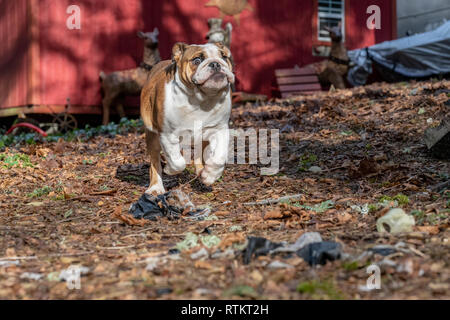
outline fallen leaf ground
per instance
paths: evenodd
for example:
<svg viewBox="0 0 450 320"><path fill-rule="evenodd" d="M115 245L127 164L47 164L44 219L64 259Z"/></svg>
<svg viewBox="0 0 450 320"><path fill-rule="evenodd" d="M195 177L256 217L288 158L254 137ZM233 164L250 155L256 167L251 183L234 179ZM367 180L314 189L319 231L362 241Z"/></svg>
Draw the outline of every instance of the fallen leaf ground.
<svg viewBox="0 0 450 320"><path fill-rule="evenodd" d="M450 191L434 187L450 178L449 161L432 158L421 140L424 130L449 115L448 96L450 81L431 81L414 83L382 84L280 101L261 106L248 104L234 108L231 120L233 128L267 128L280 130L280 172L274 176L262 176L259 171L263 165L228 165L222 180L209 189L195 181L182 187L196 205L209 205L216 219L197 222L183 218L171 221L164 218L141 226L130 226L112 217L115 211L128 208L145 190L148 176L116 176L117 167L132 164L138 166L146 163L144 138L140 132L113 137L97 136L86 142L67 142L47 143L6 150L0 168L0 299L207 299L242 298L295 299L450 299L449 236ZM294 242L302 233L318 231L324 239L341 243L345 254L343 259L313 268L296 256L261 256L245 266L240 255L193 260L190 255L199 251L200 245L178 255L167 255L188 233L201 234L209 232L222 240L218 247L224 251L244 245L247 236L259 236L275 241ZM387 212L378 203L384 200L400 206L415 217L417 226L413 232L394 235L376 232L376 219ZM60 271L72 265L82 265L90 269L81 279L81 290L69 290L65 282L54 281ZM376 255L369 259L357 259L366 249L378 244L395 245L402 241L405 249L387 257ZM381 290L364 291L367 278L366 267L371 263L381 263ZM266 206L244 205L245 203L301 193L300 201ZM166 186L177 187L195 177L187 170L183 175L165 178ZM276 259L291 266L279 269L268 268L268 264ZM26 273L42 275L42 279L32 280ZM326 201L331 205L323 210L315 209ZM310 167L321 167L321 172L311 172ZM359 213L366 203L367 214ZM210 255L219 249L208 248ZM27 156L14 158L19 153Z"/></svg>

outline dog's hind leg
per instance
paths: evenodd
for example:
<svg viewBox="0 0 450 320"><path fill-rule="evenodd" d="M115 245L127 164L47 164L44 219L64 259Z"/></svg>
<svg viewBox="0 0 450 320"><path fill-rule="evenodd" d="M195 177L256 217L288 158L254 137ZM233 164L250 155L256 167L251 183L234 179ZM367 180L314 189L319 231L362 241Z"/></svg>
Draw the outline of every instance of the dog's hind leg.
<svg viewBox="0 0 450 320"><path fill-rule="evenodd" d="M162 179L162 173L161 160L160 156L161 148L158 134L147 129L145 130L146 136L146 144L147 148L146 152L150 159L150 168L149 172L150 182L149 187L145 193L157 196L156 195L164 194L165 192Z"/></svg>

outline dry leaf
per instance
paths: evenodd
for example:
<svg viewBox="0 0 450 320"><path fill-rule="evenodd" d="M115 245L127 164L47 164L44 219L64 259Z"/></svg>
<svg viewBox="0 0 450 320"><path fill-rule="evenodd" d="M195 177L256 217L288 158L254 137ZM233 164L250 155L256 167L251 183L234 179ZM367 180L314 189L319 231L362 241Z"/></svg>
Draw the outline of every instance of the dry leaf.
<svg viewBox="0 0 450 320"><path fill-rule="evenodd" d="M279 210L274 210L266 212L264 216L264 220L273 219L280 219L284 217L283 213Z"/></svg>
<svg viewBox="0 0 450 320"><path fill-rule="evenodd" d="M194 265L197 268L201 269L205 269L209 270L213 268L213 266L208 262L204 260L197 260Z"/></svg>
<svg viewBox="0 0 450 320"><path fill-rule="evenodd" d="M229 234L223 238L219 245L220 250L224 251L223 250L235 243L242 243L246 241L246 235L245 237L244 233L231 233L233 234Z"/></svg>
<svg viewBox="0 0 450 320"><path fill-rule="evenodd" d="M216 211L218 212L214 212L214 215L218 216L216 217L222 216L226 216L232 213L228 211Z"/></svg>
<svg viewBox="0 0 450 320"><path fill-rule="evenodd" d="M431 234L431 235L435 235L439 233L439 231L440 231L438 226L416 226L416 229L421 232L425 232Z"/></svg>
<svg viewBox="0 0 450 320"><path fill-rule="evenodd" d="M122 206L118 206L114 211L111 217L119 220L125 223L126 224L133 226L135 225L144 226L148 221L144 219L136 219L127 213L125 214L122 213Z"/></svg>
<svg viewBox="0 0 450 320"><path fill-rule="evenodd" d="M344 223L352 219L352 215L347 212L343 212L345 213L341 213L337 214L337 217L340 223Z"/></svg>

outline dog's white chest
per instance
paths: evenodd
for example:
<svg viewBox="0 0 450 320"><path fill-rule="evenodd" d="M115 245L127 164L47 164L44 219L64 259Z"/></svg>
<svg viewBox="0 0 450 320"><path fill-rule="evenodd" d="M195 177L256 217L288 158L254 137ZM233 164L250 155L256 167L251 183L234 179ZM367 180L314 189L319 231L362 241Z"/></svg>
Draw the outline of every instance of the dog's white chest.
<svg viewBox="0 0 450 320"><path fill-rule="evenodd" d="M185 93L174 87L176 84L168 83L165 90L164 121L163 131L172 133L176 135L188 131L194 131L194 129L218 129L228 125L229 118L231 110L231 98L229 94L221 99L212 100L210 104L206 103L201 106L195 97L186 95Z"/></svg>

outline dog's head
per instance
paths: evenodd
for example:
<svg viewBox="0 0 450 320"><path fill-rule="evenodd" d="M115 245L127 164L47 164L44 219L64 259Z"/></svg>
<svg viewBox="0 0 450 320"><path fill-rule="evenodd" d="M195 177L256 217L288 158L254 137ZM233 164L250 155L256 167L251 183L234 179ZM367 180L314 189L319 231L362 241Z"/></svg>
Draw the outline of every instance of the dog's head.
<svg viewBox="0 0 450 320"><path fill-rule="evenodd" d="M220 43L200 45L189 45L182 43L178 43L174 45L172 52L173 56L172 58L180 79L184 85L190 88L198 87L203 92L212 93L228 88L230 84L234 83L235 79L233 72L233 64L230 50L227 47Z"/></svg>
<svg viewBox="0 0 450 320"><path fill-rule="evenodd" d="M155 29L151 32L147 32L145 33L141 31L138 31L137 35L139 38L144 40L144 43L145 47L152 48L157 48L158 46L158 41L159 31L157 28L153 28Z"/></svg>

